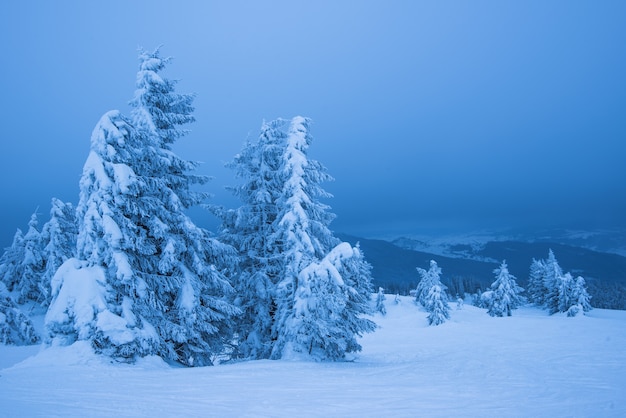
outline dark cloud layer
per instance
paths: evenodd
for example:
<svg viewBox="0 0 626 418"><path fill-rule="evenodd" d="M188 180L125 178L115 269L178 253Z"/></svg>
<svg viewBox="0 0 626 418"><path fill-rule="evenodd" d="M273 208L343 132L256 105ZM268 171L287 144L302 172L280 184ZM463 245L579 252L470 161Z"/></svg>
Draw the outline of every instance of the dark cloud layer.
<svg viewBox="0 0 626 418"><path fill-rule="evenodd" d="M175 56L166 75L180 79L179 92L196 92L196 123L189 127L193 132L175 148L184 157L204 161L201 171L215 177L207 189L215 194L214 203L235 204L222 187L236 181L222 165L233 157L248 136L255 136L263 120L300 114L313 118L314 142L309 154L326 165L336 181L325 186L336 196L329 202L337 216L334 230L371 235L403 230L437 232L458 229L578 224L593 225L626 225L626 104L625 3L621 1L473 2L346 2L321 1L231 2L42 2L3 2L0 6L0 36L5 40L0 75L0 121L3 150L0 156L0 189L2 193L0 242L7 246L17 226L24 229L30 215L38 206L45 222L51 197L77 202L80 171L87 155L91 131L101 115L112 108L126 111L134 90L137 46L151 49L163 43L163 54ZM213 229L212 215L194 210L194 219Z"/></svg>

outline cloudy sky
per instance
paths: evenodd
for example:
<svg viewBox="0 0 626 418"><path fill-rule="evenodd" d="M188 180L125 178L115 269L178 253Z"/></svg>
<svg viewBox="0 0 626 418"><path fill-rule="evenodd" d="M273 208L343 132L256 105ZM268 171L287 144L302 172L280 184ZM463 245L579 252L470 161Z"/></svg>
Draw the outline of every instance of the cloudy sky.
<svg viewBox="0 0 626 418"><path fill-rule="evenodd" d="M626 225L626 2L620 1L272 1L8 1L0 2L0 38L4 40L0 73L0 192L0 244L9 245L16 228L25 228L31 213L38 209L43 223L47 219L52 196L77 203L80 174L89 149L90 133L101 115L112 108L128 113L127 102L133 97L138 46L151 50L162 44L162 54L175 57L165 75L179 79L178 92L196 92L196 123L190 126L192 133L178 142L176 151L185 158L204 161L201 172L215 178L205 189L215 195L211 202L235 207L236 203L222 187L236 183L232 172L222 167L239 151L246 138L256 136L263 120L301 115L313 118L311 157L323 162L336 180L324 187L336 196L328 202L337 216L333 230L372 236L400 232L429 232L511 227ZM193 211L195 221L214 230L216 221L209 213Z"/></svg>

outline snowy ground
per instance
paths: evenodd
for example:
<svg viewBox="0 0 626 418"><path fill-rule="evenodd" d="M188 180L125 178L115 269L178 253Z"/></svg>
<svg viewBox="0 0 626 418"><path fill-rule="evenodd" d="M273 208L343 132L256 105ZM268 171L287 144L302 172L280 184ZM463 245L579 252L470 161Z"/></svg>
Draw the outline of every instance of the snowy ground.
<svg viewBox="0 0 626 418"><path fill-rule="evenodd" d="M626 417L626 311L594 310L586 317L547 316L546 312L531 308L519 309L512 318L490 318L484 310L469 306L452 311L452 320L438 327L428 327L425 315L407 297L394 306L392 296L387 296L387 317L376 316L380 329L362 339L364 349L353 362L317 363L278 361L257 361L203 368L173 368L154 358L143 360L134 366L114 364L90 354L88 347L78 344L71 347L53 347L42 351L37 347L0 347L0 417L194 416L279 417L335 416L346 417L452 417Z"/></svg>

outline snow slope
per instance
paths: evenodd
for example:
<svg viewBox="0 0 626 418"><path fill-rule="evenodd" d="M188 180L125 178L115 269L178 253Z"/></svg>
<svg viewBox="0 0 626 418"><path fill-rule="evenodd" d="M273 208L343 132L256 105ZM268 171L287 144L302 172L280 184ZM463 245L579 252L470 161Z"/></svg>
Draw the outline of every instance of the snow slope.
<svg viewBox="0 0 626 418"><path fill-rule="evenodd" d="M92 354L87 346L53 347L47 349L0 347L0 379L0 417L100 417L117 416L256 417L331 416L354 417L427 417L473 416L523 417L626 417L626 311L593 310L585 317L548 316L545 312L532 308L518 309L510 318L491 318L483 310L470 306L451 311L451 320L437 327L427 327L426 313L416 307L410 298L402 297L399 305L393 303L394 296L387 295L387 315L374 317L380 328L362 339L363 351L350 363L316 363L281 361L256 361L202 368L173 368L157 358L145 359L134 365L113 364Z"/></svg>

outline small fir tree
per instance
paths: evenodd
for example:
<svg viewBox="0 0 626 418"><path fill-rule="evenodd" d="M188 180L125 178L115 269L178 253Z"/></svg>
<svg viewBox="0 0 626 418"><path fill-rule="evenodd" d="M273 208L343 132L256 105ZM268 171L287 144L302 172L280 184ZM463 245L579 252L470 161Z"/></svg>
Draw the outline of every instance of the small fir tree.
<svg viewBox="0 0 626 418"><path fill-rule="evenodd" d="M567 312L570 307L576 304L572 297L572 290L574 283L574 279L572 275L568 272L557 278L556 283L556 293L558 302L557 303L557 307L554 313L559 312Z"/></svg>
<svg viewBox="0 0 626 418"><path fill-rule="evenodd" d="M5 285L8 292L13 292L19 280L18 280L21 275L21 270L24 258L25 248L23 230L17 229L10 247L6 248L0 260L0 281Z"/></svg>
<svg viewBox="0 0 626 418"><path fill-rule="evenodd" d="M446 287L440 282L440 276L442 271L434 260L430 260L430 267L428 271L420 268L417 268L421 278L416 290L416 302L422 305L429 314L428 317L429 325L437 325L441 324L451 317L449 313L450 309L448 303L448 297L446 293Z"/></svg>
<svg viewBox="0 0 626 418"><path fill-rule="evenodd" d="M513 310L520 306L525 301L519 294L525 290L518 286L514 276L509 273L507 264L504 260L499 268L494 269L496 279L491 286L491 291L488 297L486 297L487 313L492 316L511 316Z"/></svg>
<svg viewBox="0 0 626 418"><path fill-rule="evenodd" d="M545 301L545 305L551 315L561 311L562 299L566 294L563 279L564 274L551 248L549 251L548 257L544 262L545 267L544 280L544 285L546 290Z"/></svg>
<svg viewBox="0 0 626 418"><path fill-rule="evenodd" d="M546 271L546 266L544 262L545 261L533 259L530 268L530 272L527 291L529 302L530 302L538 306L544 306L548 292L545 281Z"/></svg>
<svg viewBox="0 0 626 418"><path fill-rule="evenodd" d="M11 345L29 345L37 343L39 339L32 322L13 301L9 295L4 283L0 282L0 344Z"/></svg>
<svg viewBox="0 0 626 418"><path fill-rule="evenodd" d="M425 298L425 304L424 306L429 313L427 317L429 325L438 325L443 324L446 320L450 318L450 309L447 300L447 296L443 286L439 283L431 286Z"/></svg>
<svg viewBox="0 0 626 418"><path fill-rule="evenodd" d="M537 261L533 260L531 267L531 280L528 285L533 285L535 303L542 303L551 315L557 313L567 313L568 316L576 316L578 312L586 312L590 310L591 306L589 302L590 297L587 291L584 279L581 277L574 278L570 273L564 273L558 263L552 250L550 250L546 260ZM542 294L541 289L543 289L543 299Z"/></svg>
<svg viewBox="0 0 626 418"><path fill-rule="evenodd" d="M349 243L343 242L334 248L325 258L331 257L343 246L346 255L338 261L338 271L344 283L343 289L346 299L346 308L340 312L341 320L341 325L346 336L344 338L347 343L345 353L359 352L362 348L355 337L360 337L365 333L373 332L376 328L376 324L365 316L373 315L374 311L371 305L372 288L372 266L366 261L363 253L358 243L348 251Z"/></svg>
<svg viewBox="0 0 626 418"><path fill-rule="evenodd" d="M440 276L442 271L434 260L431 260L429 270L425 270L418 267L417 270L421 278L417 286L415 293L415 301L425 307L427 297L431 287L436 284L440 283Z"/></svg>
<svg viewBox="0 0 626 418"><path fill-rule="evenodd" d="M0 277L7 288L13 295L17 304L23 304L29 301L44 303L46 297L42 292L41 277L45 269L46 263L44 253L42 236L38 228L38 217L36 213L33 213L28 224L28 231L24 236L19 229L14 238L12 246L6 250L0 262Z"/></svg>
<svg viewBox="0 0 626 418"><path fill-rule="evenodd" d="M20 282L20 297L17 302L23 303L27 300L34 301L44 305L47 297L44 291L42 291L41 278L46 266L46 260L42 235L38 227L39 223L37 213L33 213L30 220L28 231L24 237L25 252L23 264L22 275Z"/></svg>
<svg viewBox="0 0 626 418"><path fill-rule="evenodd" d="M571 300L572 304L566 312L568 316L572 317L576 315L581 312L589 312L592 308L590 302L591 297L589 295L586 288L586 284L584 278L579 276L574 279L571 291Z"/></svg>
<svg viewBox="0 0 626 418"><path fill-rule="evenodd" d="M384 289L380 286L379 288L376 299L376 311L381 313L383 316L386 315L386 309L385 304L384 302L386 298L385 299Z"/></svg>

